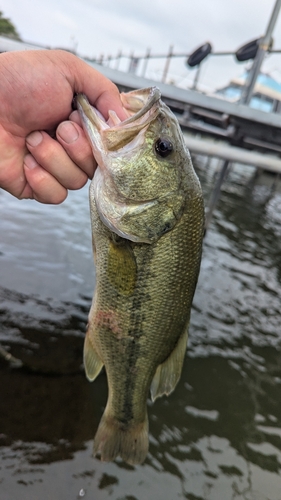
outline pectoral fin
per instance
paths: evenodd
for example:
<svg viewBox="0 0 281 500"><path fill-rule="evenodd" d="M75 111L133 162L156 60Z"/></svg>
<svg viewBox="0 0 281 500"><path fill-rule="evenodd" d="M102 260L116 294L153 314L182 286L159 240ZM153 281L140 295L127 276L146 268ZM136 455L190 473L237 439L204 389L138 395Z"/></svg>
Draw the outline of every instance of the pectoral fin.
<svg viewBox="0 0 281 500"><path fill-rule="evenodd" d="M89 381L93 381L99 374L103 366L103 362L102 361L96 352L89 337L89 333L87 332L85 339L84 346L84 364L86 375Z"/></svg>
<svg viewBox="0 0 281 500"><path fill-rule="evenodd" d="M135 257L131 248L128 242L126 241L116 244L113 242L109 242L107 275L110 282L119 293L124 296L129 296L134 292L137 279L137 266Z"/></svg>
<svg viewBox="0 0 281 500"><path fill-rule="evenodd" d="M179 380L181 373L186 350L188 335L188 329L186 329L179 339L177 344L175 348L165 362L159 365L154 376L151 386L151 396L153 402L156 398L160 397L165 394L168 395L174 390Z"/></svg>

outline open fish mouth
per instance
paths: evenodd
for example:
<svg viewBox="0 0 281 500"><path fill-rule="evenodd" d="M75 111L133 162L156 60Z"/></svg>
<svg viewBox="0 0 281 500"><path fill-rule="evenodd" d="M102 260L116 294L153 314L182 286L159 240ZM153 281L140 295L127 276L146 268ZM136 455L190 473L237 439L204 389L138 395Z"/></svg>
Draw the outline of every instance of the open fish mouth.
<svg viewBox="0 0 281 500"><path fill-rule="evenodd" d="M121 99L123 106L129 116L125 121L121 121L114 111L109 111L109 119L106 121L99 111L90 105L86 96L82 94L78 94L76 98L77 107L90 140L92 144L98 145L94 150L95 157L100 155L96 150L113 152L125 148L129 150L139 146L143 142L143 138L145 131L148 126L157 116L159 112L159 103L161 96L159 89L155 87L138 90L128 93L121 93Z"/></svg>

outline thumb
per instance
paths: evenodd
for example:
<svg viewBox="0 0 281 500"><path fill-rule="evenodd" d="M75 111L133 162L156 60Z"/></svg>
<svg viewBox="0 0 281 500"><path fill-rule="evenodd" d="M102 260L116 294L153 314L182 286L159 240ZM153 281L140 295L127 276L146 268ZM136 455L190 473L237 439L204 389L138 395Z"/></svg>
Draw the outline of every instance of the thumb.
<svg viewBox="0 0 281 500"><path fill-rule="evenodd" d="M69 69L72 87L75 93L85 93L89 100L102 114L107 119L108 117L108 110L114 110L121 121L125 120L128 116L122 104L119 91L116 85L98 71L82 60L71 54L67 54L75 60L70 60Z"/></svg>

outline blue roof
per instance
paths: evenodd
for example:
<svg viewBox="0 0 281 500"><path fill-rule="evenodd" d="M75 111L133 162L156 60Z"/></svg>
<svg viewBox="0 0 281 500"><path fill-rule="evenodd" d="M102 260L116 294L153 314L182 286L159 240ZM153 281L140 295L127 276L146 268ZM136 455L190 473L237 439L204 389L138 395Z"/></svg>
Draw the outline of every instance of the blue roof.
<svg viewBox="0 0 281 500"><path fill-rule="evenodd" d="M280 83L275 80L270 76L266 74L260 73L257 79L257 83L258 83L270 89L281 93L281 83ZM241 78L244 80L246 79L247 75L247 73L244 73Z"/></svg>

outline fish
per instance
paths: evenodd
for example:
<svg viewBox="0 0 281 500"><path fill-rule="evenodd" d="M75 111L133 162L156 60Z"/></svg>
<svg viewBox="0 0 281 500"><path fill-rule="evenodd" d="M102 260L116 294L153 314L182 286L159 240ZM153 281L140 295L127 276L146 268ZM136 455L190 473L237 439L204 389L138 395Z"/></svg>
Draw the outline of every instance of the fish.
<svg viewBox="0 0 281 500"><path fill-rule="evenodd" d="M161 94L157 86L120 94L129 118L121 122L114 111L110 111L107 123L96 109L91 106L86 96L80 93L75 99L85 132L91 144L94 156L98 164L89 191L93 249L96 271L96 282L84 345L84 365L88 381L94 381L104 366L108 384L108 400L94 439L94 455L105 461L114 461L119 455L124 462L134 465L143 463L149 451L147 400L150 391L152 400L172 392L179 381L186 352L191 307L200 267L204 226L204 205L200 183L196 174L177 119L161 98Z"/></svg>

